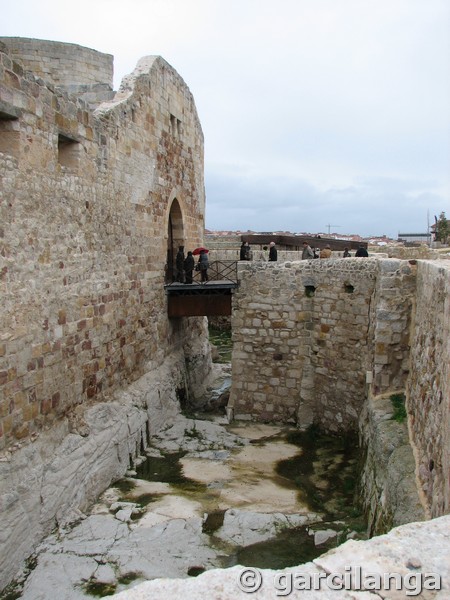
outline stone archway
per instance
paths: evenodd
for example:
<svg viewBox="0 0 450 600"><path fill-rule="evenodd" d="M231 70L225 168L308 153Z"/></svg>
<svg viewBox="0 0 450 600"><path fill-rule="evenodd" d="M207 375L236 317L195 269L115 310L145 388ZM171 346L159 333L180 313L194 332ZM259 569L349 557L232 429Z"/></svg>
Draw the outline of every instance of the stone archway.
<svg viewBox="0 0 450 600"><path fill-rule="evenodd" d="M167 261L166 282L172 282L175 278L175 257L179 246L184 246L184 235L183 216L181 208L177 198L174 198L171 205L168 220L167 245Z"/></svg>

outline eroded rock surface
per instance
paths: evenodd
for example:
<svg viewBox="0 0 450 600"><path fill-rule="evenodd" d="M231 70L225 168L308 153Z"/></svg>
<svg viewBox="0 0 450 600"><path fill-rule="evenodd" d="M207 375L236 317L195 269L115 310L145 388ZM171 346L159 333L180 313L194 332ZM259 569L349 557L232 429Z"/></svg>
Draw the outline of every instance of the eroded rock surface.
<svg viewBox="0 0 450 600"><path fill-rule="evenodd" d="M242 576L244 568L239 566L223 570L211 570L193 579L159 579L141 584L136 587L113 596L114 600L165 600L169 598L182 598L186 600L197 600L204 598L231 600L254 598L258 600L271 600L277 597L284 597L313 600L405 600L411 597L427 600L447 600L450 596L450 515L429 521L407 524L394 529L388 534L365 541L350 541L308 563L278 571L263 569L256 571L256 581L260 577L261 585L252 593L242 591L242 582L248 581L250 587L255 579L250 578L246 580ZM336 589L337 580L327 576L347 573L347 583L344 578L342 589ZM295 589L295 581L299 585L309 580L312 586L310 590ZM385 585L386 575L394 575L390 584ZM376 590L372 587L374 582L382 584ZM397 580L402 589L396 589ZM319 582L316 590L313 581ZM435 589L425 589L427 585ZM372 586L370 590L364 586Z"/></svg>
<svg viewBox="0 0 450 600"><path fill-rule="evenodd" d="M285 488L274 480L274 471L277 460L295 455L300 449L284 441L280 435L281 428L248 424L228 430L220 418L219 423L187 418L178 414L164 430L153 438L155 446L147 449L146 454L161 461L170 452L186 453L181 460L183 477L188 477L190 483L184 487L174 482L152 481L128 477L106 491L86 515L80 515L80 520L46 538L36 552L36 564L23 585L22 597L26 600L48 600L57 588L60 599L75 600L90 598L92 593L112 593L144 581L160 577L178 578L223 566L235 549L273 538L282 530L320 521L321 517L299 501L295 490ZM217 512L219 519L215 526L210 526Z"/></svg>

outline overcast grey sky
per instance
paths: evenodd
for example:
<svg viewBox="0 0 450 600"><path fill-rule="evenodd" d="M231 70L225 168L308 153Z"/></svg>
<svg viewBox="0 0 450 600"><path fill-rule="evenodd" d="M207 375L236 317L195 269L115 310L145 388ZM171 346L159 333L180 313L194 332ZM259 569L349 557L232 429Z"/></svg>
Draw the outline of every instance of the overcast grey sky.
<svg viewBox="0 0 450 600"><path fill-rule="evenodd" d="M115 55L115 89L124 75L133 71L139 57L159 54L179 72L194 95L205 138L206 228L269 231L358 233L365 236L386 234L396 238L398 232L423 232L442 210L450 217L450 0L203 0L15 0L2 5L0 35L30 37L75 43Z"/></svg>

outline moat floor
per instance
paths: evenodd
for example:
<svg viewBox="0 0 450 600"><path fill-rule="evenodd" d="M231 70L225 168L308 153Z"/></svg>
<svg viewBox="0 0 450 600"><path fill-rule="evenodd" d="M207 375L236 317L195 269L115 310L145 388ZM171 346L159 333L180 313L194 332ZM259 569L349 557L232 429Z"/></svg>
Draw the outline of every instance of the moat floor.
<svg viewBox="0 0 450 600"><path fill-rule="evenodd" d="M301 458L302 449L287 437L293 429L246 422L228 425L224 416L209 420L189 419L180 415L172 427L163 432L147 452L148 457L128 476L107 490L83 518L68 530L58 532L44 540L37 552L34 567L24 583L21 598L37 600L51 598L51 590L59 589L59 598L75 600L113 593L157 577L186 577L212 568L255 563L265 567L270 554L270 564L284 566L291 560L293 565L317 555L336 545L350 530L342 531L342 524L333 528L323 512L311 509L307 498L290 478L279 474L279 467ZM277 538L286 530L301 554L296 554L285 539Z"/></svg>

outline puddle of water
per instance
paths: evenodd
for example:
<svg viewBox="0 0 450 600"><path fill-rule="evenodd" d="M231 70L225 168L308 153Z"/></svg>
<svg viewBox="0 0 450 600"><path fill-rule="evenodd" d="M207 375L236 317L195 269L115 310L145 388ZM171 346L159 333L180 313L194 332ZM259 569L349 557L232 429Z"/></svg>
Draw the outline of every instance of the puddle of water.
<svg viewBox="0 0 450 600"><path fill-rule="evenodd" d="M346 539L347 532L356 531L359 537L365 537L366 523L356 506L355 497L359 465L358 437L347 434L343 436L328 435L314 428L303 433L293 428L251 423L235 424L226 427L231 432L251 440L250 444L234 449L226 460L219 461L186 456L186 452L166 454L162 457L150 457L137 468L137 483L142 488L129 492L138 501L148 499L150 511L143 517L141 523L144 527L182 515L207 515L203 525L203 532L211 536L211 544L216 543L215 533L223 525L225 510L235 508L263 513L305 514L316 511L324 520L315 524L283 530L273 539L240 548L229 548L224 559L224 567L239 564L263 568L280 569L308 562ZM315 545L314 530L332 529L337 533L323 544ZM145 482L141 480L166 487L159 490L145 489Z"/></svg>
<svg viewBox="0 0 450 600"><path fill-rule="evenodd" d="M316 429L303 432L296 430L250 424L230 427L231 432L249 437L252 444L235 449L227 461L213 461L206 459L185 457L186 452L166 454L162 457L150 457L137 468L137 477L146 481L168 483L181 493L193 495L201 502L204 495L209 501L213 495L220 509L234 507L249 507L252 511L299 513L311 511L322 513L327 519L337 519L359 517L359 511L355 510L354 496L358 477L358 450L357 437L352 435L338 436L325 434ZM154 501L150 494L149 501Z"/></svg>
<svg viewBox="0 0 450 600"><path fill-rule="evenodd" d="M235 507L263 513L279 512L294 514L303 514L309 512L307 504L301 499L295 486L290 480L277 474L276 469L277 462L281 460L288 460L299 454L299 448L289 443L275 430L275 435L270 437L263 436L259 430L259 438L255 444L251 444L234 451L230 465L231 477L222 490L220 496L220 508Z"/></svg>
<svg viewBox="0 0 450 600"><path fill-rule="evenodd" d="M173 495L180 495L202 504L205 513L232 508L248 509L254 512L281 512L293 514L304 514L310 511L306 504L301 498L295 485L290 479L276 473L275 469L278 461L299 455L300 450L297 446L286 441L283 429L267 425L248 424L248 428L244 426L232 428L236 434L251 438L256 443L235 448L226 460L214 460L186 456L186 452L166 454L162 457L149 457L136 468L137 478L150 482L163 482L169 484L173 489L167 492ZM132 494L137 500L137 494Z"/></svg>
<svg viewBox="0 0 450 600"><path fill-rule="evenodd" d="M313 511L324 513L327 519L334 519L353 518L359 516L360 511L355 506L355 496L359 472L359 451L357 435L347 434L339 436L326 434L315 428L312 428L306 432L292 431L288 433L287 440L301 448L301 454L297 455L292 458L278 462L276 470L278 474L295 483L302 500L306 502Z"/></svg>
<svg viewBox="0 0 450 600"><path fill-rule="evenodd" d="M306 527L299 527L280 532L275 538L238 549L236 553L231 556L227 566L232 566L238 564L245 566L250 566L277 570L294 566L309 562L321 554L336 546L336 539L333 540L319 546L314 545L314 535L309 535Z"/></svg>
<svg viewBox="0 0 450 600"><path fill-rule="evenodd" d="M137 477L146 481L168 483L175 487L187 492L204 492L206 488L205 484L201 482L185 476L183 472L183 468L180 460L187 452L179 452L165 454L161 457L149 457L136 468Z"/></svg>
<svg viewBox="0 0 450 600"><path fill-rule="evenodd" d="M209 513L203 524L202 529L203 533L211 534L218 530L223 524L226 510L216 510Z"/></svg>
<svg viewBox="0 0 450 600"><path fill-rule="evenodd" d="M138 496L135 491L128 495L128 500L136 501L142 506L139 499L143 496L155 497L148 511L140 520L140 526L149 527L172 518L179 518L202 517L206 513L217 508L217 490L208 486L209 477L204 478L200 477L194 478L185 473L184 462L188 460L183 458L187 452L167 453L160 457L149 457L136 468L136 480L144 491ZM197 459L190 459L190 462L197 462L201 465L197 470L201 475L205 470L203 463L207 463L207 466L210 470L212 461ZM166 485L164 489L147 489L148 481L152 485Z"/></svg>
<svg viewBox="0 0 450 600"><path fill-rule="evenodd" d="M212 344L217 348L219 358L215 362L224 363L231 363L232 346L231 329L220 329L209 326L209 339Z"/></svg>

